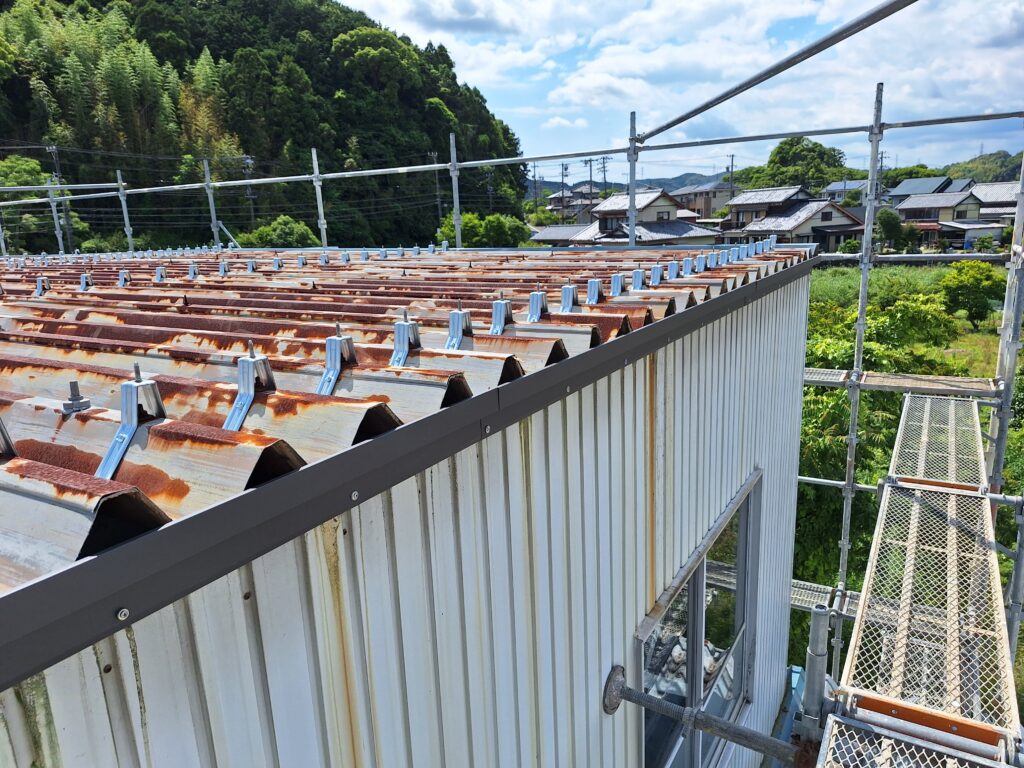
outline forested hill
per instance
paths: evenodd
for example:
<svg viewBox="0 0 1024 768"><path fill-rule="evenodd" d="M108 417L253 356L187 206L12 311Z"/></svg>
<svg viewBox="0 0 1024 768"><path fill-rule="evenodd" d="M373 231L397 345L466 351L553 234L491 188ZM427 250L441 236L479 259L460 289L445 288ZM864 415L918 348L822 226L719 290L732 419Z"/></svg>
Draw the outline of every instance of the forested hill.
<svg viewBox="0 0 1024 768"><path fill-rule="evenodd" d="M60 151L64 177L74 181L111 179L115 167L124 167L133 186L201 179L200 157L213 157L215 175L230 177L310 172L310 146L318 149L322 171L430 163L430 152L447 161L450 130L457 134L460 160L516 155L520 144L508 126L491 114L480 91L460 83L444 46L419 47L380 26L363 14L326 0L75 0L17 0L0 15L0 137L9 157L11 144L51 144L93 152ZM433 173L324 184L332 242L427 242L438 224ZM467 208L484 211L517 211L526 174L516 165L465 173L461 180ZM258 187L253 206L256 221L288 212L316 227L311 184L284 188ZM159 226L169 239L189 233L188 208L199 203L191 198L176 202L177 230L168 211ZM225 202L225 222L244 230L250 225L249 200L241 193ZM49 154L24 151L41 162L44 171L51 171ZM154 223L160 220L159 202L150 202ZM116 151L147 158L113 156Z"/></svg>

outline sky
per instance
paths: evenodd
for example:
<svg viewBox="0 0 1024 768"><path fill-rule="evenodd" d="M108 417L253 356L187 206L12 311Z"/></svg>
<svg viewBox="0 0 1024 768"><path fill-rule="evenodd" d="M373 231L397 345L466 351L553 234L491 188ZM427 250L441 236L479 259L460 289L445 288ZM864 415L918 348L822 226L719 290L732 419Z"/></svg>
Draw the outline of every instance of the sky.
<svg viewBox="0 0 1024 768"><path fill-rule="evenodd" d="M624 146L629 128L629 112L635 109L641 133L677 116L878 4L880 0L619 0L611 3L567 0L343 0L418 44L444 44L454 59L459 80L481 89L492 111L514 129L526 156ZM1022 110L1024 100L1024 0L923 0L760 86L653 140L667 142L870 123L876 82L885 82L883 121ZM922 163L939 166L1003 148L1014 154L1024 146L1024 120L1001 121L889 132L882 143L886 165ZM764 163L775 141L640 154L640 178L669 177L683 172L714 173L727 168L732 153L737 167ZM866 135L823 138L846 152L849 166L867 168L868 144ZM608 180L622 182L627 171L624 159L608 162ZM540 163L537 173L551 180L560 177L559 162ZM588 167L572 160L568 177L576 181L587 177Z"/></svg>

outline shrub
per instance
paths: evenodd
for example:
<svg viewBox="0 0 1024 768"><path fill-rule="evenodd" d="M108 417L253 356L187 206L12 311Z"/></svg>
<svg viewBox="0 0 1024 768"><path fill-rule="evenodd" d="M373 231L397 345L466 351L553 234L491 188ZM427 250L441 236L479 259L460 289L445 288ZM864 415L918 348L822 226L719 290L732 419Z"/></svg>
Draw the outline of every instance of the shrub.
<svg viewBox="0 0 1024 768"><path fill-rule="evenodd" d="M949 312L964 311L973 328L977 329L980 323L986 319L992 311L991 302L1002 298L1005 288L1005 275L993 265L977 261L961 261L953 264L950 270L945 274L940 282L946 307Z"/></svg>
<svg viewBox="0 0 1024 768"><path fill-rule="evenodd" d="M237 236L237 241L240 246L245 247L289 248L296 247L314 247L320 245L320 241L309 226L286 215L280 215L272 222L261 226L249 233L242 233Z"/></svg>
<svg viewBox="0 0 1024 768"><path fill-rule="evenodd" d="M856 254L861 252L862 245L860 240L854 239L847 239L840 244L837 250L839 253L850 254Z"/></svg>

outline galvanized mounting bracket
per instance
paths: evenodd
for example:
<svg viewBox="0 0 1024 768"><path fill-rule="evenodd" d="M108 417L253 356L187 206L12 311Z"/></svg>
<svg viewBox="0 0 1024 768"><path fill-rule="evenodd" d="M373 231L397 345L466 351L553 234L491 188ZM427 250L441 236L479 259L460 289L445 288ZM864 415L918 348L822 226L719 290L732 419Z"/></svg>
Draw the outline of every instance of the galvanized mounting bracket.
<svg viewBox="0 0 1024 768"><path fill-rule="evenodd" d="M493 302L492 307L492 319L491 326L489 331L490 335L501 335L507 325L512 323L512 309L510 300L499 299Z"/></svg>
<svg viewBox="0 0 1024 768"><path fill-rule="evenodd" d="M570 284L562 287L561 290L559 311L562 313L572 313L579 307L578 292L577 286Z"/></svg>
<svg viewBox="0 0 1024 768"><path fill-rule="evenodd" d="M139 426L152 420L165 418L166 414L156 381L142 379L138 363L134 367L134 379L121 385L121 400L120 405L121 423L113 439L94 476L109 480L113 478Z"/></svg>
<svg viewBox="0 0 1024 768"><path fill-rule="evenodd" d="M91 401L81 395L79 384L78 380L72 380L69 384L69 399L62 402L62 413L66 416L78 412L87 410L91 408Z"/></svg>
<svg viewBox="0 0 1024 768"><path fill-rule="evenodd" d="M330 258L328 253L324 252L318 256L318 262L320 266L328 266L330 262Z"/></svg>
<svg viewBox="0 0 1024 768"><path fill-rule="evenodd" d="M218 275L221 277L227 276L229 269L228 262L224 260L220 260L218 263Z"/></svg>
<svg viewBox="0 0 1024 768"><path fill-rule="evenodd" d="M118 287L127 287L131 282L131 276L129 270L121 269L123 270L119 270L118 277Z"/></svg>
<svg viewBox="0 0 1024 768"><path fill-rule="evenodd" d="M166 281L166 267L162 265L155 267L154 282L161 283Z"/></svg>
<svg viewBox="0 0 1024 768"><path fill-rule="evenodd" d="M452 310L449 315L449 330L447 339L445 343L445 348L452 350L459 350L464 337L473 335L471 311L459 309Z"/></svg>
<svg viewBox="0 0 1024 768"><path fill-rule="evenodd" d="M706 267L710 269L716 267L718 264L718 250L713 250L708 254L706 256Z"/></svg>
<svg viewBox="0 0 1024 768"><path fill-rule="evenodd" d="M247 272L251 273L255 273L257 270L256 261L253 259L248 259L247 262Z"/></svg>
<svg viewBox="0 0 1024 768"><path fill-rule="evenodd" d="M700 274L705 270L706 262L706 256L702 254L696 257L694 261L694 273Z"/></svg>
<svg viewBox="0 0 1024 768"><path fill-rule="evenodd" d="M389 365L400 367L406 364L410 351L420 348L420 338L418 324L414 321L409 321L407 312L403 312L403 320L395 322L394 331L394 349Z"/></svg>
<svg viewBox="0 0 1024 768"><path fill-rule="evenodd" d="M646 284L645 271L639 268L632 271L632 275L631 290L642 290Z"/></svg>
<svg viewBox="0 0 1024 768"><path fill-rule="evenodd" d="M684 277L693 274L694 268L694 259L691 257L684 257L681 264L682 270L682 274Z"/></svg>
<svg viewBox="0 0 1024 768"><path fill-rule="evenodd" d="M625 289L624 282L624 277L622 273L615 273L611 275L610 282L610 294L612 298L617 297L623 294Z"/></svg>
<svg viewBox="0 0 1024 768"><path fill-rule="evenodd" d="M679 277L680 269L680 263L676 260L671 260L666 264L667 278L669 280L674 280Z"/></svg>
<svg viewBox="0 0 1024 768"><path fill-rule="evenodd" d="M336 324L336 335L325 340L326 350L325 369L316 389L316 393L322 395L332 395L342 369L346 365L352 365L356 363L356 355L353 337L342 334L340 324Z"/></svg>
<svg viewBox="0 0 1024 768"><path fill-rule="evenodd" d="M297 258L297 267L301 268L307 266L307 257L300 254Z"/></svg>
<svg viewBox="0 0 1024 768"><path fill-rule="evenodd" d="M33 295L38 297L50 290L50 282L48 277L42 276L44 277L37 277L35 291Z"/></svg>
<svg viewBox="0 0 1024 768"><path fill-rule="evenodd" d="M251 407L257 392L274 390L276 386L267 355L256 354L253 343L249 341L249 351L247 356L239 357L237 361L238 371L238 390L230 411L223 425L224 430L239 431Z"/></svg>
<svg viewBox="0 0 1024 768"><path fill-rule="evenodd" d="M190 261L188 267L188 271L187 275L188 279L193 280L197 279L199 275L199 269L198 264L194 261Z"/></svg>
<svg viewBox="0 0 1024 768"><path fill-rule="evenodd" d="M0 419L0 458L5 459L14 458L17 454L15 446L8 433L3 423L3 419Z"/></svg>
<svg viewBox="0 0 1024 768"><path fill-rule="evenodd" d="M653 287L659 286L662 281L663 273L663 268L661 264L656 264L651 268L650 285Z"/></svg>
<svg viewBox="0 0 1024 768"><path fill-rule="evenodd" d="M595 305L604 300L603 287L600 278L592 278L588 280L587 286L586 305Z"/></svg>
<svg viewBox="0 0 1024 768"><path fill-rule="evenodd" d="M350 263L351 259L350 254L346 251L342 251L339 255L340 260L344 264Z"/></svg>
<svg viewBox="0 0 1024 768"><path fill-rule="evenodd" d="M545 291L538 290L529 293L529 302L527 314L527 322L532 323L538 322L544 317L548 315L547 295Z"/></svg>
<svg viewBox="0 0 1024 768"><path fill-rule="evenodd" d="M272 260L272 271L280 271L283 266L283 260L279 257L274 257Z"/></svg>
<svg viewBox="0 0 1024 768"><path fill-rule="evenodd" d="M94 286L92 275L88 272L80 274L79 291L85 291Z"/></svg>

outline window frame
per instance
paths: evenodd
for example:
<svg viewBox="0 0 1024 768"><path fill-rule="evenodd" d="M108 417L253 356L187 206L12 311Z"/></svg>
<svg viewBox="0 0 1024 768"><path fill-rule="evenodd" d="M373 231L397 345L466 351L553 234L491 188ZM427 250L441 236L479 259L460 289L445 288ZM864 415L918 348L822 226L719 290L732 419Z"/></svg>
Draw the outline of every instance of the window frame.
<svg viewBox="0 0 1024 768"><path fill-rule="evenodd" d="M659 628L676 598L688 587L687 646L686 670L687 680L687 705L704 708L729 659L741 647L740 678L736 700L724 717L736 722L743 718L753 699L753 676L756 648L756 617L762 508L762 469L755 468L713 523L708 531L634 632L635 645L633 654L638 671L638 682L642 688L645 663L645 645ZM705 621L706 567L707 555L737 514L744 515L737 554L737 605L743 608L743 624L718 670L708 682L706 694L703 676L703 653L706 631ZM689 768L716 764L727 744L719 739L702 761L702 733L695 730L686 735L681 726L673 732L677 739L661 766L685 765ZM640 719L640 739L646 762L645 717ZM693 700L693 680L701 680L698 702ZM688 642L692 638L701 638L699 643ZM742 579L738 571L742 564Z"/></svg>

